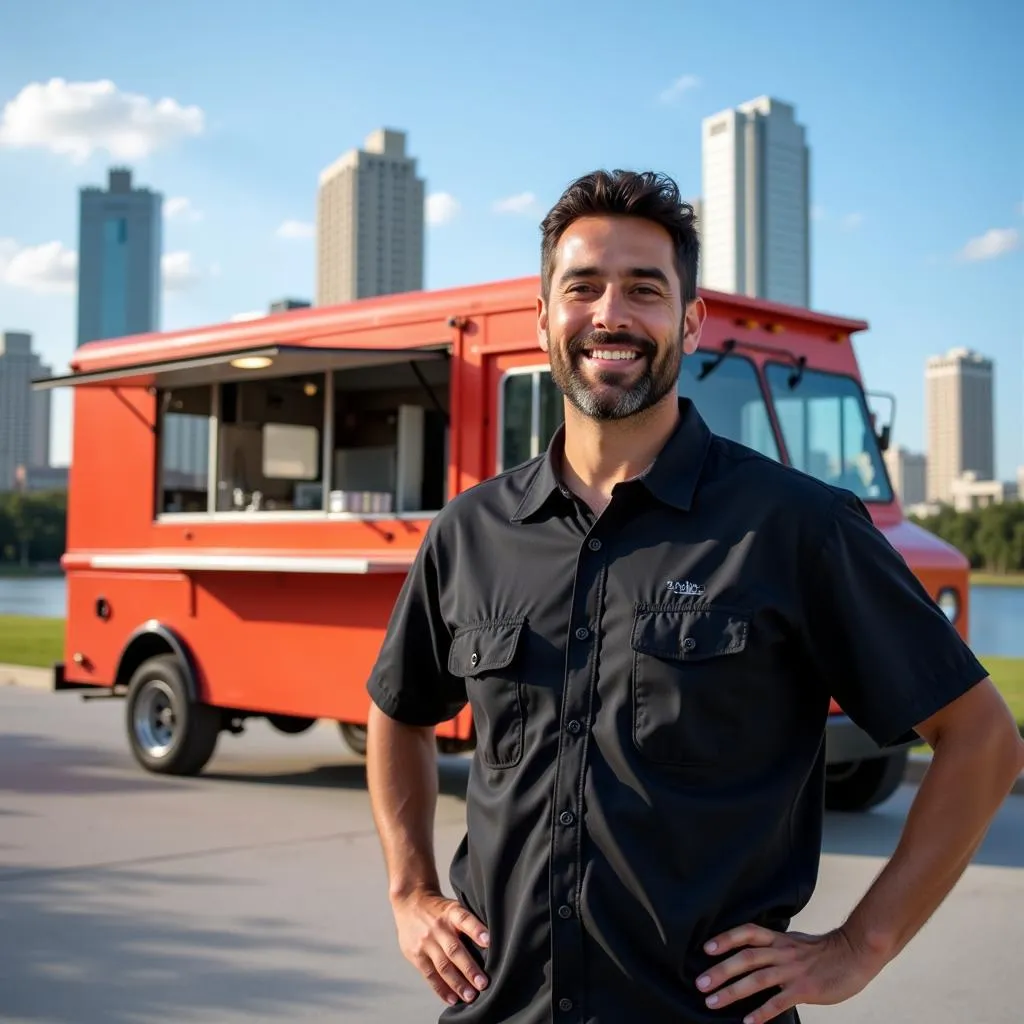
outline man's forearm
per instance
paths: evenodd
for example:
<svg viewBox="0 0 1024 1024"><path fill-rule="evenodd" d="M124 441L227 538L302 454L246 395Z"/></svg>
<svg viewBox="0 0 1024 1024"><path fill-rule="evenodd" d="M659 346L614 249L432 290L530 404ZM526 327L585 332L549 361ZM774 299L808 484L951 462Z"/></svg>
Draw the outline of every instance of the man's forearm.
<svg viewBox="0 0 1024 1024"><path fill-rule="evenodd" d="M960 878L983 839L991 819L1007 795L1020 763L1020 748L997 731L986 736L961 735L937 742L930 766L915 797L896 851L842 928L849 941L884 965L901 951L936 910Z"/></svg>
<svg viewBox="0 0 1024 1024"><path fill-rule="evenodd" d="M367 779L373 814L382 845L389 881L389 895L393 901L420 890L438 891L439 887L433 844L433 828L438 786L434 729L406 726L391 719L371 705L367 750Z"/></svg>

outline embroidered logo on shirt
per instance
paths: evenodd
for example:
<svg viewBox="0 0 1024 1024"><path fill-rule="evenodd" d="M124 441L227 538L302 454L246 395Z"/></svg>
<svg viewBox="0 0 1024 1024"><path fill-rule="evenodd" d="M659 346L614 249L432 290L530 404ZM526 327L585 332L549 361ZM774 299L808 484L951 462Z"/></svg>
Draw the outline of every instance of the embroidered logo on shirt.
<svg viewBox="0 0 1024 1024"><path fill-rule="evenodd" d="M686 596L700 596L705 593L705 589L703 585L693 583L687 580L681 581L668 580L666 585L666 589L674 594Z"/></svg>

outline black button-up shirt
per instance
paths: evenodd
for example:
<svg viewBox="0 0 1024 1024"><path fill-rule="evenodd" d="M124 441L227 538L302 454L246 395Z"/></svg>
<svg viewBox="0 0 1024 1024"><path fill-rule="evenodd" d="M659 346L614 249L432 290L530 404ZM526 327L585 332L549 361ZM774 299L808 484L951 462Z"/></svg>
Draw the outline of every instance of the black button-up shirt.
<svg viewBox="0 0 1024 1024"><path fill-rule="evenodd" d="M713 934L747 921L782 931L810 899L817 877L823 814L824 734L830 696L883 746L907 737L916 725L987 674L855 497L712 433L687 399L680 399L681 422L647 475L615 486L611 502L598 518L560 482L561 428L545 454L455 497L433 521L401 592L368 689L382 711L407 724L437 724L470 703L478 740L467 790L467 833L450 869L455 895L490 929L489 949L463 940L488 973L490 984L473 1002L442 1011L440 1019L485 1024L732 1024L770 997L770 991L718 1011L706 1007L695 980L714 961L701 948Z"/></svg>

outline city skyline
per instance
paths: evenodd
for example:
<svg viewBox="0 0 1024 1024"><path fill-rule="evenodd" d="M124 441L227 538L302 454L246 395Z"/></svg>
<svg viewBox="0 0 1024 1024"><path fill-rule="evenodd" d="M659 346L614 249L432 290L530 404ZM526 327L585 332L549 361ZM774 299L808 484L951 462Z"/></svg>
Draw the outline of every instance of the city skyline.
<svg viewBox="0 0 1024 1024"><path fill-rule="evenodd" d="M483 27L446 11L426 33L414 32L393 15L362 11L355 21L290 12L287 37L304 40L300 60L281 50L281 31L248 23L231 2L210 17L244 39L246 59L227 56L186 30L188 16L160 25L161 46L141 68L124 61L135 40L150 38L154 15L125 8L108 32L80 18L86 51L52 37L12 50L0 73L0 187L21 197L0 215L0 288L5 328L30 330L46 360L60 370L74 352L75 192L123 163L165 197L162 270L165 330L221 322L246 309L265 309L274 295L314 296L316 183L319 172L381 124L404 130L426 181L426 288L537 273L540 216L570 178L595 166L653 167L674 175L686 195L700 195L701 119L766 93L794 105L812 143L812 308L868 319L872 329L856 343L868 387L897 393L894 443L925 450L924 365L928 357L961 342L996 360L997 476L1011 480L1024 457L1021 423L1021 324L1014 296L1022 275L1022 141L1003 128L1013 117L1008 84L1024 15L991 4L984 33L940 5L922 25L899 13L884 39L872 30L873 4L808 20L788 11L752 11L742 30L709 12L662 11L662 20L702 39L695 57L638 27L623 29L619 42L646 48L627 90L614 90L570 116L555 101L558 85L524 72L515 51L536 42L520 16ZM439 76L429 49L459 27L471 44L462 76ZM869 45L878 58L880 73L850 96L836 68ZM597 43L603 33L534 4L555 36ZM65 461L69 394L54 395L54 458ZM54 103L75 98L85 120L75 126L51 113ZM828 57L813 45L822 30L840 43ZM274 59L282 71L270 84L254 70ZM386 49L366 44L385 26L396 36ZM911 63L903 59L910 32L917 41ZM343 44L325 42L344 21ZM957 146L949 146L949 125L956 123ZM184 51L210 56L182 63Z"/></svg>

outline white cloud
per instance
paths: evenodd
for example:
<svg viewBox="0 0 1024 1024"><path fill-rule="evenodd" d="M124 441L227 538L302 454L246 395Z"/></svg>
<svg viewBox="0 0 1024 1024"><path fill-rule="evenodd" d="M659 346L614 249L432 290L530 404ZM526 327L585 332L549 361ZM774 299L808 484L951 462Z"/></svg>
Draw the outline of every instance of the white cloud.
<svg viewBox="0 0 1024 1024"><path fill-rule="evenodd" d="M41 294L73 294L77 286L78 254L57 241L53 241L34 246L21 246L12 238L0 238L0 284ZM199 282L201 274L193 264L192 255L185 250L163 254L161 267L163 287L167 291L184 291Z"/></svg>
<svg viewBox="0 0 1024 1024"><path fill-rule="evenodd" d="M536 208L536 195L531 192L523 192L496 201L493 205L493 210L500 214L507 214L524 215L532 213Z"/></svg>
<svg viewBox="0 0 1024 1024"><path fill-rule="evenodd" d="M859 212L852 212L845 215L842 219L842 227L846 230L855 230L862 226L864 218L863 214Z"/></svg>
<svg viewBox="0 0 1024 1024"><path fill-rule="evenodd" d="M276 230L277 237L289 239L303 239L312 238L315 233L315 225L311 223L294 220L285 220Z"/></svg>
<svg viewBox="0 0 1024 1024"><path fill-rule="evenodd" d="M163 254L161 263L163 290L170 292L184 291L195 285L200 280L200 273L193 267L191 254L185 250Z"/></svg>
<svg viewBox="0 0 1024 1024"><path fill-rule="evenodd" d="M56 241L25 247L20 246L14 239L0 237L0 283L39 294L74 293L77 282L77 254Z"/></svg>
<svg viewBox="0 0 1024 1024"><path fill-rule="evenodd" d="M112 81L72 82L53 77L47 82L35 82L25 86L17 96L5 105L0 123L0 145L12 148L43 148L69 157L79 165L100 149L116 159L139 159L184 137L202 134L206 116L198 106L183 106L171 98L151 99L142 95L120 91Z"/></svg>
<svg viewBox="0 0 1024 1024"><path fill-rule="evenodd" d="M163 204L163 214L168 219L182 219L194 222L202 221L204 215L193 206L190 199L183 197L169 197Z"/></svg>
<svg viewBox="0 0 1024 1024"><path fill-rule="evenodd" d="M817 221L824 221L827 217L827 212L825 207L819 204L816 204L811 207L810 215L812 220Z"/></svg>
<svg viewBox="0 0 1024 1024"><path fill-rule="evenodd" d="M685 94L699 87L700 83L700 79L696 76L688 74L679 77L667 88L660 93L660 101L665 104L670 104L675 102L682 98Z"/></svg>
<svg viewBox="0 0 1024 1024"><path fill-rule="evenodd" d="M972 262L997 258L1018 248L1020 243L1020 232L1015 228L993 228L981 235L970 239L958 255L961 260Z"/></svg>
<svg viewBox="0 0 1024 1024"><path fill-rule="evenodd" d="M454 219L460 208L458 201L449 193L434 193L426 198L426 221L432 225L439 225L447 223Z"/></svg>

